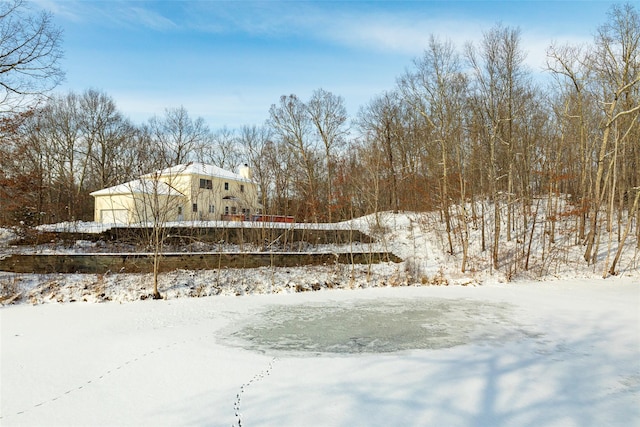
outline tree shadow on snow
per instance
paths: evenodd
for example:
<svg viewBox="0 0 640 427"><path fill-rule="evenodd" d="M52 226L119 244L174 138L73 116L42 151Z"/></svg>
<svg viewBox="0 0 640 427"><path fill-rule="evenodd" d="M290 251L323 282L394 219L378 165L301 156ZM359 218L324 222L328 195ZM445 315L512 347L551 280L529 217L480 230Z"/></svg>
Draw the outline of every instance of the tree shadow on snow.
<svg viewBox="0 0 640 427"><path fill-rule="evenodd" d="M406 353L356 357L282 358L274 369L273 377L249 390L243 401L244 426L291 426L295 425L368 426L512 426L535 427L556 425L573 426L628 426L640 423L640 346L633 333L625 333L634 325L616 325L614 321L604 318L593 322L599 326L590 330L576 323L574 328L564 326L562 334L552 338L544 334L525 335L519 341L472 344L449 349L412 351ZM571 331L576 331L574 336L564 336ZM327 372L321 376L314 372Z"/></svg>

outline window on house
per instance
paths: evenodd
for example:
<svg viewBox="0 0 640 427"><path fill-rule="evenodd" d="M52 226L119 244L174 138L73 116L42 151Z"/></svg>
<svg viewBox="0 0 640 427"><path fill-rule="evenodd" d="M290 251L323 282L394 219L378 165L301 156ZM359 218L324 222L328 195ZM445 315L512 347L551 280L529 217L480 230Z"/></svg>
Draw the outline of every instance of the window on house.
<svg viewBox="0 0 640 427"><path fill-rule="evenodd" d="M198 207L197 203L193 203L192 206L192 211L194 212L198 212Z"/></svg>
<svg viewBox="0 0 640 427"><path fill-rule="evenodd" d="M231 214L233 215L237 214L237 209L235 206L231 208Z"/></svg>
<svg viewBox="0 0 640 427"><path fill-rule="evenodd" d="M178 215L182 215L183 213L183 208L184 207L180 206L178 208Z"/></svg>
<svg viewBox="0 0 640 427"><path fill-rule="evenodd" d="M240 186L240 192L244 192L244 186L242 183Z"/></svg>
<svg viewBox="0 0 640 427"><path fill-rule="evenodd" d="M200 179L200 183L199 188L204 189L212 189L212 180L208 179Z"/></svg>
<svg viewBox="0 0 640 427"><path fill-rule="evenodd" d="M209 205L209 213L214 213L215 210L215 206L213 205Z"/></svg>
<svg viewBox="0 0 640 427"><path fill-rule="evenodd" d="M229 184L230 183L226 182L224 184L224 190L228 191L229 189Z"/></svg>
<svg viewBox="0 0 640 427"><path fill-rule="evenodd" d="M225 206L225 215L229 215L229 207L227 206Z"/></svg>

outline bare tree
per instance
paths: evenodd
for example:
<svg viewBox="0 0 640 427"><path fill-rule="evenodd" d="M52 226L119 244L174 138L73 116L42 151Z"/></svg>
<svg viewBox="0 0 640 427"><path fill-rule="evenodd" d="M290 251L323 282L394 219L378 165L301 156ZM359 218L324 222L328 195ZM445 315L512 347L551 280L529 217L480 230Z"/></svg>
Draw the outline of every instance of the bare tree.
<svg viewBox="0 0 640 427"><path fill-rule="evenodd" d="M311 98L307 104L307 109L317 135L320 139L324 148L326 175L325 179L327 186L326 190L327 206L328 213L327 218L330 223L332 220L332 213L334 202L333 188L332 183L335 178L333 172L333 165L335 161L335 151L340 145L344 143L344 137L347 132L345 125L347 118L346 109L342 98L322 89L314 91Z"/></svg>
<svg viewBox="0 0 640 427"><path fill-rule="evenodd" d="M574 161L566 166L576 168L579 178L579 185L576 190L580 203L578 225L578 240L585 239L586 222L592 188L590 179L593 162L591 161L594 149L593 144L595 138L591 135L589 123L593 123L595 119L589 120L589 105L592 98L588 87L590 76L590 68L586 66L588 55L582 47L562 46L552 45L547 52L547 66L556 79L560 91L559 96L564 106L558 111L563 111L564 117L561 121L562 133L568 137L575 134L575 139L579 141L578 154L574 157ZM564 159L568 160L566 155L572 153L573 146L569 144L562 149L566 149Z"/></svg>
<svg viewBox="0 0 640 427"><path fill-rule="evenodd" d="M87 153L90 159L91 179L92 185L97 189L109 187L132 178L133 172L133 164L126 154L135 140L134 135L136 131L133 125L118 111L114 100L104 93L94 90L87 90L80 97L79 102L80 106L79 110L80 122L88 150Z"/></svg>
<svg viewBox="0 0 640 427"><path fill-rule="evenodd" d="M185 163L189 161L195 160L195 153L199 151L203 145L209 141L211 137L209 129L202 118L191 119L187 111L183 106L178 108L167 108L163 117L153 116L148 123L148 132L154 139L161 148L163 155L164 166L171 166Z"/></svg>
<svg viewBox="0 0 640 427"><path fill-rule="evenodd" d="M594 181L593 201L590 214L590 227L586 240L584 258L589 264L595 260L594 246L600 224L598 220L601 208L607 192L607 182L614 172L620 144L627 140L628 135L638 126L638 117L640 113L640 64L640 16L631 4L621 6L615 6L611 9L609 22L599 28L595 41L595 49L591 58L591 67L593 67L601 95L600 103L602 107L602 132L596 159L597 163ZM617 183L615 179L609 186Z"/></svg>
<svg viewBox="0 0 640 427"><path fill-rule="evenodd" d="M169 228L168 223L175 220L178 216L179 208L184 205L184 195L175 188L177 175L179 175L180 171L172 174L157 170L126 184L133 200L133 221L139 224L143 243L152 251L153 267L153 299L162 299L158 284L159 275L165 244L169 234Z"/></svg>
<svg viewBox="0 0 640 427"><path fill-rule="evenodd" d="M424 143L434 147L424 147L429 151L437 153L439 161L434 168L440 171L439 182L441 211L444 217L448 240L449 252L454 253L452 234L451 213L451 202L452 198L449 181L453 164L460 154L460 146L463 142L463 125L466 89L466 79L462 71L462 65L454 46L450 41L442 42L431 36L428 48L422 57L414 61L415 70L407 72L398 82L405 99L423 118L430 136Z"/></svg>
<svg viewBox="0 0 640 427"><path fill-rule="evenodd" d="M50 13L44 12L36 13L31 10L25 1L19 0L9 0L0 3L0 113L12 112L18 111L38 100L43 95L55 88L63 80L64 74L59 65L62 54L61 44L62 40L62 31L55 27Z"/></svg>
<svg viewBox="0 0 640 427"><path fill-rule="evenodd" d="M481 125L483 141L489 156L488 172L487 176L492 202L494 206L494 228L492 250L492 259L494 268L498 268L502 215L503 208L507 209L507 239L510 240L512 199L514 188L515 161L517 157L515 130L517 119L523 115L525 109L522 101L527 97L525 83L526 71L523 65L525 56L520 46L520 31L499 25L484 34L480 48L476 48L471 44L467 44L466 53L473 72L475 92L472 98L473 111ZM506 192L506 206L502 201Z"/></svg>
<svg viewBox="0 0 640 427"><path fill-rule="evenodd" d="M34 156L39 147L33 147L28 140L22 137L21 129L33 114L33 110L20 114L16 114L0 118L0 223L4 226L17 226L23 234L27 228L40 224L41 218L42 171L37 160Z"/></svg>
<svg viewBox="0 0 640 427"><path fill-rule="evenodd" d="M21 173L16 175L26 174L31 176L31 190L35 192L34 199L34 205L39 215L39 222L48 222L63 217L60 213L54 195L57 190L54 179L55 173L54 160L48 143L46 119L41 109L28 111L30 112L23 116L24 120L16 130L17 134L15 140L16 144L12 147L4 147L10 150L10 158L14 159L14 163L20 165ZM4 167L5 170L12 171L11 167Z"/></svg>
<svg viewBox="0 0 640 427"><path fill-rule="evenodd" d="M59 191L56 197L66 211L63 218L71 221L81 218L84 209L80 203L80 197L86 195L83 187L86 180L89 162L88 154L91 150L90 141L86 141L83 137L79 111L79 96L73 91L64 96L55 96L43 110L44 122L46 129L45 136L49 150L49 154L52 156L55 173L54 180Z"/></svg>
<svg viewBox="0 0 640 427"><path fill-rule="evenodd" d="M65 95L55 95L42 107L20 115L22 119L16 137L20 143L12 148L19 157L23 170L29 169L34 181L33 188L38 190L38 211L42 220L51 221L86 219L93 217L93 201L89 196L90 191L111 186L131 179L140 175L134 165L144 162L147 166L145 170L157 169L160 165L154 154L154 146L143 132L139 132L117 109L113 100L103 93L93 90L89 90L79 95L72 92Z"/></svg>
<svg viewBox="0 0 640 427"><path fill-rule="evenodd" d="M399 154L400 137L402 133L402 107L399 94L395 92L387 92L376 97L366 106L360 110L356 123L364 139L373 144L372 149L383 151L385 168L375 168L381 175L382 180L386 182L387 189L381 189L377 194L387 199L387 203L380 203L380 207L384 209L391 209L397 213L400 209L400 197L399 192L400 168L398 160ZM382 181L381 186L386 185ZM380 160L376 158L376 163Z"/></svg>
<svg viewBox="0 0 640 427"><path fill-rule="evenodd" d="M273 131L274 135L279 137L284 144L290 149L297 164L299 181L301 185L299 197L304 203L304 216L317 221L319 212L318 184L318 160L317 149L312 138L312 126L306 105L295 95L281 96L279 104L273 104L269 112L270 116L268 123Z"/></svg>
<svg viewBox="0 0 640 427"><path fill-rule="evenodd" d="M298 205L294 205L294 181L299 168L299 164L289 146L285 143L281 141L274 141L268 140L262 150L261 157L263 160L264 170L268 170L271 181L269 185L271 196L265 199L270 202L266 207L268 213L275 213L283 215L290 215L299 213Z"/></svg>
<svg viewBox="0 0 640 427"><path fill-rule="evenodd" d="M257 182L259 193L259 200L263 207L268 209L270 202L270 195L273 184L273 178L276 171L268 165L268 145L271 144L270 139L270 130L265 126L243 126L240 130L238 140L239 144L243 147L245 153L253 170L253 177Z"/></svg>
<svg viewBox="0 0 640 427"><path fill-rule="evenodd" d="M378 213L388 208L388 206L384 204L386 197L383 193L381 178L385 177L387 166L384 150L380 149L379 145L379 141L374 140L372 141L366 141L362 144L352 144L352 158L350 162L351 181L350 184L351 194L347 193L348 201L348 207L352 210L364 214L375 213L376 227L381 230L380 218Z"/></svg>
<svg viewBox="0 0 640 427"><path fill-rule="evenodd" d="M242 146L239 141L235 131L226 127L217 130L208 138L204 140L200 148L197 152L198 161L205 163L212 164L224 169L232 169L243 163L243 157Z"/></svg>

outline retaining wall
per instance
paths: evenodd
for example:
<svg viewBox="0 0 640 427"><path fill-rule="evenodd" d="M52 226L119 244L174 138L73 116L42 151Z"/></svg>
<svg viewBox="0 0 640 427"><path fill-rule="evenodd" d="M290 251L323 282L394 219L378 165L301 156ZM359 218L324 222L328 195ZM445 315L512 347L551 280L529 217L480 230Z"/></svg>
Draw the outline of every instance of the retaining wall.
<svg viewBox="0 0 640 427"><path fill-rule="evenodd" d="M340 264L364 264L384 262L402 262L400 258L390 253L381 252L371 253L292 253L286 252L232 253L223 252L221 253L163 253L160 260L160 271L170 271L178 269L195 270L225 268L254 268L267 266L288 267L307 265ZM127 254L20 254L4 255L0 261L0 270L18 273L84 273L103 274L107 272L145 273L153 271L154 254L142 253L129 253Z"/></svg>

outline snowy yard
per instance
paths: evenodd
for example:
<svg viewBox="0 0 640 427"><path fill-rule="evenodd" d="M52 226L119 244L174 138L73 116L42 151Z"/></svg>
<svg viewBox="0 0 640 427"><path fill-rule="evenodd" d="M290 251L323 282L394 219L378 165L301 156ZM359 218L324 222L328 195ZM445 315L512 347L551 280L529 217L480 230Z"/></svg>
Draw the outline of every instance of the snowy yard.
<svg viewBox="0 0 640 427"><path fill-rule="evenodd" d="M607 279L568 279L552 282L527 282L473 286L436 286L338 290L270 295L227 296L98 304L79 303L8 306L1 309L1 425L69 425L354 426L640 426L640 285L635 277Z"/></svg>

